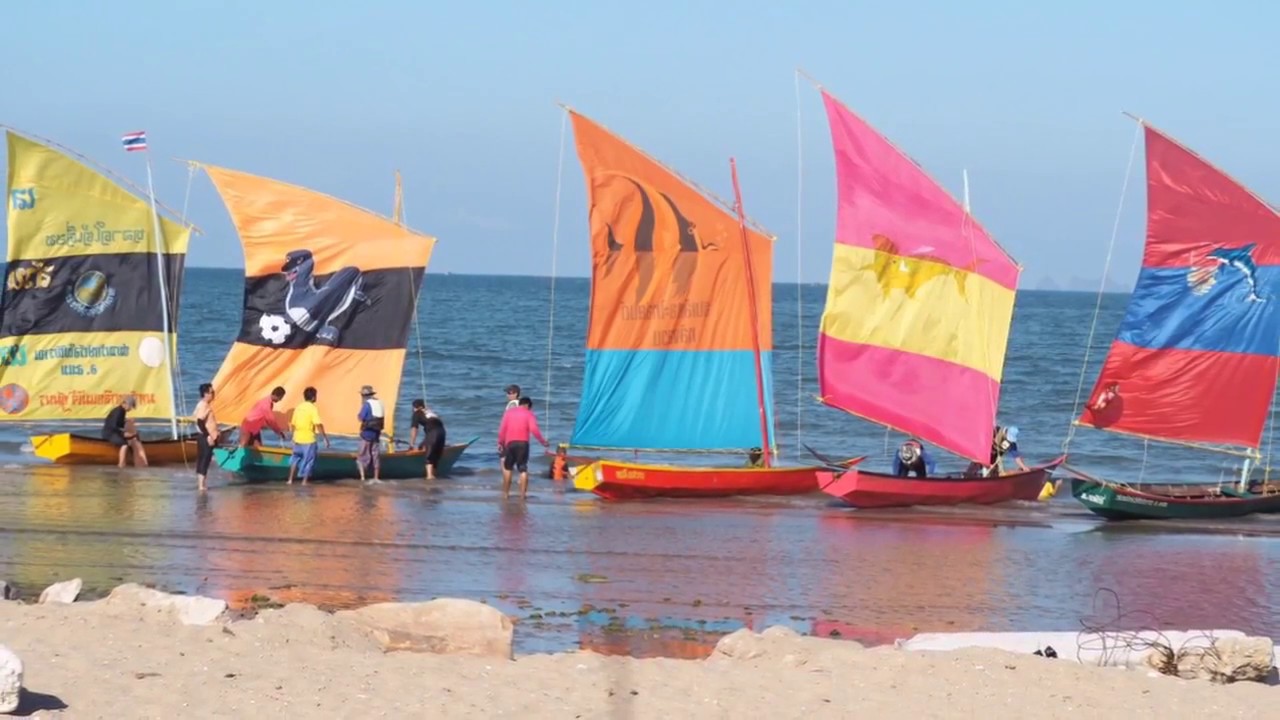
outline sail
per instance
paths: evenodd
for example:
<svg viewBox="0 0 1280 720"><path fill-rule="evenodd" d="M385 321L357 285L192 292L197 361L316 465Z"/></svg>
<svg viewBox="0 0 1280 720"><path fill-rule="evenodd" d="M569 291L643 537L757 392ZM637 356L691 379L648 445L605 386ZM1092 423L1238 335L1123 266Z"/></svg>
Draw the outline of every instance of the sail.
<svg viewBox="0 0 1280 720"><path fill-rule="evenodd" d="M882 136L826 92L822 92L834 144L838 186L837 228L828 292L818 343L819 392L825 404L909 434L974 461L987 463L1020 268L941 186Z"/></svg>
<svg viewBox="0 0 1280 720"><path fill-rule="evenodd" d="M584 379L579 410L571 442L585 447L697 451L762 447L753 335L759 338L768 427L772 428L771 239L748 230L751 268L755 278L756 326L753 333L745 250L738 219L658 163L592 121L571 111L577 150L587 183L592 261L592 284Z"/></svg>
<svg viewBox="0 0 1280 720"><path fill-rule="evenodd" d="M1160 131L1144 125L1147 168L1147 234L1142 266L1125 315L1079 423L1093 427L1167 441L1258 448L1275 389L1280 351L1280 216L1253 193Z"/></svg>
<svg viewBox="0 0 1280 720"><path fill-rule="evenodd" d="M414 302L436 240L410 231L385 218L314 191L245 173L203 164L228 209L241 241L245 257L244 305L240 332L213 382L216 388L215 411L220 421L239 423L254 403L269 395L274 386L283 386L287 394L281 406L287 415L302 399L304 387L315 386L324 427L331 433L353 435L359 431L360 388L373 385L386 410L386 431L392 430Z"/></svg>
<svg viewBox="0 0 1280 720"><path fill-rule="evenodd" d="M166 347L175 348L176 324L189 229L162 218L160 242L167 278L169 328L165 328L153 217L150 203L129 192L107 177L56 150L7 131L9 168L7 181L8 243L6 280L0 300L0 421L100 420L129 393L137 396L136 418L171 418L176 414Z"/></svg>

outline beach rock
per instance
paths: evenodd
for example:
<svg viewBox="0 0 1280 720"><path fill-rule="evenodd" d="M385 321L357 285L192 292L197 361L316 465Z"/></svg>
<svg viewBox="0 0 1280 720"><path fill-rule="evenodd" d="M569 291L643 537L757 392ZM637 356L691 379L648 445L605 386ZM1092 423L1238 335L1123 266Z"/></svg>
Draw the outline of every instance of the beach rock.
<svg viewBox="0 0 1280 720"><path fill-rule="evenodd" d="M184 625L208 625L217 621L226 611L227 603L223 600L208 597L176 595L130 583L116 587L104 601L108 606L127 607L143 607L170 614Z"/></svg>
<svg viewBox="0 0 1280 720"><path fill-rule="evenodd" d="M38 603L43 604L58 603L65 604L74 603L83 586L83 582L79 577L71 580L55 583L46 588L41 594Z"/></svg>
<svg viewBox="0 0 1280 720"><path fill-rule="evenodd" d="M812 664L826 666L839 661L836 656L861 650L863 646L853 641L833 640L805 636L786 626L773 626L758 634L744 628L734 632L720 639L709 660L716 661L728 661L775 660L786 666L798 667Z"/></svg>
<svg viewBox="0 0 1280 720"><path fill-rule="evenodd" d="M510 618L490 606L470 600L445 598L420 603L383 603L335 613L341 619L349 619L367 631L381 646L384 652L401 651L472 655L512 659L514 626Z"/></svg>
<svg viewBox="0 0 1280 720"><path fill-rule="evenodd" d="M362 652L383 652L381 644L371 637L369 630L349 619L337 617L312 605L303 603L291 603L281 608L262 610L254 618L233 623L228 628L236 635L251 640L257 647L274 648L307 646L314 647L317 651L350 649Z"/></svg>
<svg viewBox="0 0 1280 720"><path fill-rule="evenodd" d="M1180 650L1177 654L1176 675L1185 679L1203 679L1218 683L1230 683L1240 681L1266 682L1270 676L1274 659L1274 643L1269 637L1245 637L1241 638L1215 638L1211 647L1199 647ZM1169 650L1158 647L1148 655L1148 664L1157 670L1169 669Z"/></svg>
<svg viewBox="0 0 1280 720"><path fill-rule="evenodd" d="M20 702L24 668L21 659L5 646L0 645L0 713L9 713L17 710Z"/></svg>

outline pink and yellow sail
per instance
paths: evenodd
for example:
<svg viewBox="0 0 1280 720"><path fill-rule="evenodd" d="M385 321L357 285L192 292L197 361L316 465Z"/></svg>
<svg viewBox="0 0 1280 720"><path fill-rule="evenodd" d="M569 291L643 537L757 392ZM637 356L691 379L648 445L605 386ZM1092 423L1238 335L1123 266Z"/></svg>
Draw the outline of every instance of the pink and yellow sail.
<svg viewBox="0 0 1280 720"><path fill-rule="evenodd" d="M941 186L879 133L824 90L823 97L832 134L838 185L837 227L827 301L820 328L818 351L820 395L825 404L914 436L972 461L987 463L996 416L1007 341L1021 268Z"/></svg>

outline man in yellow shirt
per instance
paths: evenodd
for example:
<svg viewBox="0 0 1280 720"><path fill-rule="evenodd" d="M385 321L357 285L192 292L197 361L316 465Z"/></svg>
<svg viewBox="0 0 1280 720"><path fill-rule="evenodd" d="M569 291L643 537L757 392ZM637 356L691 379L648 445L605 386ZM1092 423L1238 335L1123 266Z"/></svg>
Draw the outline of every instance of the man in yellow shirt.
<svg viewBox="0 0 1280 720"><path fill-rule="evenodd" d="M317 398L317 390L313 387L306 387L303 392L304 402L300 403L294 410L291 421L293 432L293 447L287 484L292 484L296 473L301 479L301 484L307 484L311 476L318 451L317 444L317 432L323 439L327 450L330 446L330 442L324 429L318 409L314 404Z"/></svg>

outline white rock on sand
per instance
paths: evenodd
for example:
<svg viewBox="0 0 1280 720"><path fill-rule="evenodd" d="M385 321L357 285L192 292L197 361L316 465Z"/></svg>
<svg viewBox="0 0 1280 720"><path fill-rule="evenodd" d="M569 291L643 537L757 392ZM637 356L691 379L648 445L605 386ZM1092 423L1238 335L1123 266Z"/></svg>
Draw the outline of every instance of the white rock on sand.
<svg viewBox="0 0 1280 720"><path fill-rule="evenodd" d="M26 661L28 687L66 703L67 709L41 712L41 717L328 718L335 717L552 718L804 718L980 718L994 720L1165 717L1260 718L1280 701L1280 690L1256 683L1212 684L984 649L915 653L892 648L863 649L846 641L797 637L785 630L740 634L707 661L617 658L582 652L521 656L512 662L483 657L384 652L363 625L307 606L288 606L252 619L208 626L186 626L164 613L122 613L103 602L32 606L0 602L0 637Z"/></svg>
<svg viewBox="0 0 1280 720"><path fill-rule="evenodd" d="M1221 683L1244 681L1266 681L1271 674L1274 663L1274 642L1268 637L1228 637L1213 639L1209 647L1200 646L1172 648L1165 646L1151 650L1145 658L1146 665L1154 669L1168 673L1176 669L1176 675L1186 679L1203 679Z"/></svg>
<svg viewBox="0 0 1280 720"><path fill-rule="evenodd" d="M227 603L223 600L200 596L175 595L131 583L118 586L102 602L106 604L124 608L145 608L163 613L170 613L184 625L208 625L218 620L227 609Z"/></svg>
<svg viewBox="0 0 1280 720"><path fill-rule="evenodd" d="M71 580L55 583L46 588L41 594L38 603L43 604L57 603L68 604L74 602L82 589L83 583L79 577Z"/></svg>
<svg viewBox="0 0 1280 720"><path fill-rule="evenodd" d="M469 600L444 598L420 603L382 603L336 613L339 619L349 620L368 630L385 651L404 651L483 656L512 659L514 626L510 618L496 609L485 604Z"/></svg>
<svg viewBox="0 0 1280 720"><path fill-rule="evenodd" d="M24 668L21 659L5 646L0 645L0 713L8 713L17 710L20 702Z"/></svg>

